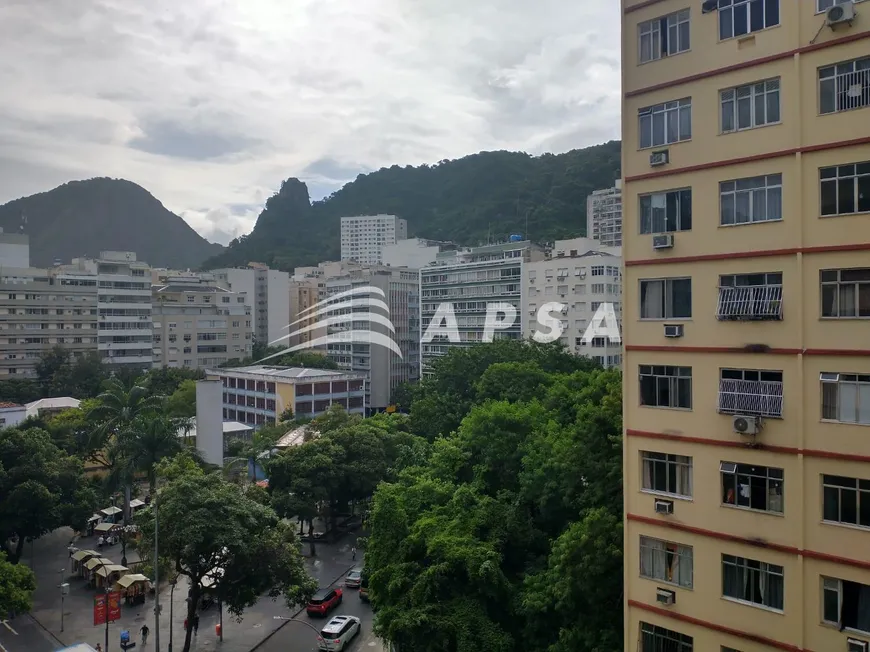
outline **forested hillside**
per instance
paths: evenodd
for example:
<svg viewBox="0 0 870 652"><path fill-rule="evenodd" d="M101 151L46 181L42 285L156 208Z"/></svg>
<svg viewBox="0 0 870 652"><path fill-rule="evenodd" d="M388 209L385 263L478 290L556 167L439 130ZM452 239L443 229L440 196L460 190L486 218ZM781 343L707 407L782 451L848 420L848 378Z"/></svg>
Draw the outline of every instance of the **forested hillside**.
<svg viewBox="0 0 870 652"><path fill-rule="evenodd" d="M431 165L386 168L357 178L327 198L311 205L306 185L294 177L284 182L280 191L269 199L251 234L233 241L227 250L206 262L206 267L219 267L256 261L287 270L299 265L307 265L339 257L339 224L341 216L386 213L407 219L411 236L448 240L471 245L517 233L526 233L537 242L585 234L586 198L594 189L609 187L620 174L620 141L611 142L558 155L548 154L534 157L524 153L502 151L481 153Z"/></svg>

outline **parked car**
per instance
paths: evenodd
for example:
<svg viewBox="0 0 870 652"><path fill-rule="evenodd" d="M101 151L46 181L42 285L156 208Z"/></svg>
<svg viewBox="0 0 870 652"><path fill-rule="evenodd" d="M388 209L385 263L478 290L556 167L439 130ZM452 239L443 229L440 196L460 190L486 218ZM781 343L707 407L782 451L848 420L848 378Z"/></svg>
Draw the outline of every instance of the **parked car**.
<svg viewBox="0 0 870 652"><path fill-rule="evenodd" d="M361 584L362 572L357 569L352 569L347 575L345 581L345 585L350 588L359 588Z"/></svg>
<svg viewBox="0 0 870 652"><path fill-rule="evenodd" d="M361 623L359 618L352 616L340 615L332 618L322 630L317 638L318 642L318 649L331 652L341 652L345 650L351 641L360 631L361 627Z"/></svg>
<svg viewBox="0 0 870 652"><path fill-rule="evenodd" d="M320 589L313 595L306 607L307 614L311 616L325 616L342 602L342 589L338 588L332 589Z"/></svg>
<svg viewBox="0 0 870 652"><path fill-rule="evenodd" d="M359 587L359 597L363 602L369 602L368 581L368 577L364 575L361 579Z"/></svg>

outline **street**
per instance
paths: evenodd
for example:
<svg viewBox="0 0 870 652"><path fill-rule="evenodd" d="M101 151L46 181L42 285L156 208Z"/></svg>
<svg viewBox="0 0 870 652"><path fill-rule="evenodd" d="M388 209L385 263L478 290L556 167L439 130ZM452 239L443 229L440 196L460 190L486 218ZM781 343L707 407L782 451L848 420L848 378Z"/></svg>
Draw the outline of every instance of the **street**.
<svg viewBox="0 0 870 652"><path fill-rule="evenodd" d="M51 652L63 647L57 640L28 615L22 615L10 621L0 621L0 652Z"/></svg>

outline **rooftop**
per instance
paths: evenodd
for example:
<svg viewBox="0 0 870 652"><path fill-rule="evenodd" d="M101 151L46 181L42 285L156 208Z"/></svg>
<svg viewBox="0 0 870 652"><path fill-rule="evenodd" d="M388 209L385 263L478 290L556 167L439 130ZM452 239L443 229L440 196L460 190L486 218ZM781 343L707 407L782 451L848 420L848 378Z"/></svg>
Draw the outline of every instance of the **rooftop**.
<svg viewBox="0 0 870 652"><path fill-rule="evenodd" d="M26 404L28 413L35 413L40 410L49 409L74 409L80 406L81 401L71 397L56 397L40 399Z"/></svg>
<svg viewBox="0 0 870 652"><path fill-rule="evenodd" d="M268 377L278 380L284 380L288 381L299 380L339 380L343 378L362 378L365 374L359 373L320 369L263 365L251 365L253 366L212 370L206 371L210 375L246 375Z"/></svg>
<svg viewBox="0 0 870 652"><path fill-rule="evenodd" d="M0 409L24 409L25 406L16 403L10 402L0 402Z"/></svg>

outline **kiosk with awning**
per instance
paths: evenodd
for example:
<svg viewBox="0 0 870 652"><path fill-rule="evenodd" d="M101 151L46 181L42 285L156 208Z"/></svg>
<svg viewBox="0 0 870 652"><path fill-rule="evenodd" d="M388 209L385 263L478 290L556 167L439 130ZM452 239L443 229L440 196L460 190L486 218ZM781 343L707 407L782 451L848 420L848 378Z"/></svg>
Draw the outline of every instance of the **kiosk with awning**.
<svg viewBox="0 0 870 652"><path fill-rule="evenodd" d="M89 550L79 550L73 554L71 558L73 563L72 572L74 573L78 573L83 576L84 564L92 558L99 557L99 553L97 551Z"/></svg>
<svg viewBox="0 0 870 652"><path fill-rule="evenodd" d="M145 595L151 589L151 582L145 575L139 574L126 574L119 578L115 583L114 590L124 593L125 604L129 606L143 603L145 599Z"/></svg>

